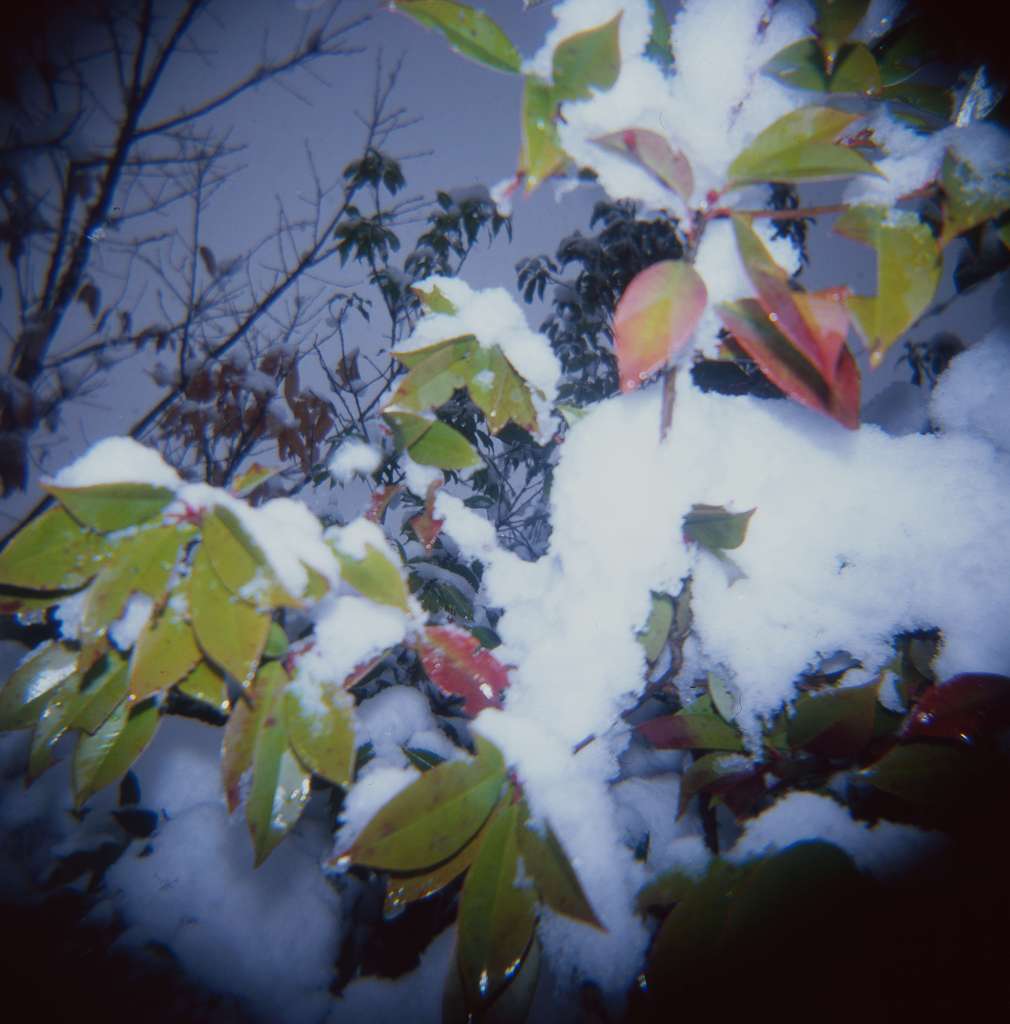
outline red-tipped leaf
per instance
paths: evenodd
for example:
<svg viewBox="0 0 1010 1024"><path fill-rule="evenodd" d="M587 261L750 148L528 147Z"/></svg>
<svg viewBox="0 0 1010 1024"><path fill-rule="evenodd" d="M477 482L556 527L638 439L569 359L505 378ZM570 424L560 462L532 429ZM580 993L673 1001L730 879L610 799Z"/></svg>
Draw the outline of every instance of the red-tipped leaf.
<svg viewBox="0 0 1010 1024"><path fill-rule="evenodd" d="M508 685L507 669L469 633L454 626L430 626L425 629L419 648L424 668L430 679L444 691L464 697L464 712L472 717L487 707L501 707L501 693Z"/></svg>

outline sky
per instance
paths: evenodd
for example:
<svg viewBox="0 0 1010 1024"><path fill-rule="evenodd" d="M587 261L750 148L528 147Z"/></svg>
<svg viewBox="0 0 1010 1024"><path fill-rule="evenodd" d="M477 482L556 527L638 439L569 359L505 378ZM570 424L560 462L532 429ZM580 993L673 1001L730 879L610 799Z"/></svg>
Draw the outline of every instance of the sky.
<svg viewBox="0 0 1010 1024"><path fill-rule="evenodd" d="M749 684L735 695L744 728L791 696L791 680L816 652L855 651L870 673L884 661L893 631L940 624L948 635L945 670L1009 671L1010 655L1000 628L1010 603L1006 546L992 546L1010 505L1007 420L991 384L1010 371L1007 286L993 285L915 330L920 340L949 325L977 347L960 360L928 410L943 429L936 437L915 434L926 408L890 410L893 437L870 426L852 436L804 409L769 410L767 403L687 392L677 411L670 444L656 441L657 396L648 390L602 406L569 435L553 502L555 532L548 557L528 564L498 547L479 517L446 494L438 508L455 543L487 564L486 597L507 610L500 629L517 669L506 712L485 712L476 729L500 745L528 783L533 809L558 823L611 935L587 937L569 922L547 914L542 936L559 976L579 961L616 990L633 971L648 936L626 907L629 893L664 867L705 863L696 814L671 825L665 802L679 784L680 756L660 755L610 793L625 737L606 735L642 659L632 635L645 616L649 590L668 590L690 570L697 579L696 636L686 655L697 674L721 667ZM84 932L65 925L60 937L65 954L121 982L127 954L141 958L165 1019L206 1011L211 1020L243 1020L253 1006L260 1019L323 1022L402 1020L407 998L415 1020L437 1020L453 930L440 930L405 988L372 977L353 980L336 1003L327 992L332 966L349 939L340 907L365 906L375 892L347 878L331 886L314 866L333 849L329 808L316 797L297 831L254 873L245 829L225 813L215 776L219 731L197 722L169 721L136 769L141 807L156 810L158 830L147 843L136 840L111 868ZM394 136L393 155L415 155L404 165L410 194L499 182L516 166L518 82L452 55L440 36L371 4L346 3L339 17L374 16L348 39L366 48L312 76L247 96L220 121L244 147L241 171L220 191L207 213L208 240L219 258L241 252L274 226L277 196L294 205L310 183L302 153L308 141L318 168L335 175L354 153L360 130L350 111L368 106L379 50L385 67L405 55L398 100L423 119ZM19 787L26 736L0 739L0 898L21 900L57 855L116 846L116 787L97 796L82 824L66 813L70 761L66 758L25 793ZM272 52L283 52L306 14L316 18L327 4L225 1L199 36L204 54L167 83L164 111L207 94L257 55L265 37ZM932 849L939 839L903 827L854 824L828 797L803 794L736 837L738 857L801 838L827 834L871 873L900 874L908 849ZM550 251L573 227L587 229L594 189L556 198L548 186L515 207L514 238L473 254L463 276L470 289L512 285L517 257ZM390 752L375 762L338 839L338 848L384 799L417 777L397 749L431 734L436 722L412 693L391 693L365 715L373 741ZM739 562L747 577L729 587L721 565L680 543L667 528L695 501L760 509ZM141 372L67 416L52 468L129 423L149 402ZM524 12L518 0L487 5L525 56L535 52L552 20L546 3ZM865 284L842 246L815 235L811 262L830 279ZM562 1019L573 1007L546 985L538 992L534 1019ZM626 839L637 830L662 837L648 866L632 861ZM218 990L210 1013L177 986L179 977ZM574 767L568 750L588 734L601 736ZM348 284L354 276L334 270L327 284ZM126 1007L137 996L131 983L121 997Z"/></svg>

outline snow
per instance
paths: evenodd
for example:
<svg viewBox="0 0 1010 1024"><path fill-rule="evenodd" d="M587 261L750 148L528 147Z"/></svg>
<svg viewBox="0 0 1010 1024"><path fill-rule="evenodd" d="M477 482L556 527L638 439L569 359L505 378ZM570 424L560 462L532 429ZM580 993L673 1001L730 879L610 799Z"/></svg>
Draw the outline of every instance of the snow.
<svg viewBox="0 0 1010 1024"><path fill-rule="evenodd" d="M727 856L728 860L738 863L782 849L799 840L820 839L832 843L849 854L857 867L881 881L896 881L905 876L926 858L940 855L947 849L949 841L942 834L884 821L872 826L853 820L847 809L829 796L803 791L795 791L782 798L757 817L748 821L743 833Z"/></svg>
<svg viewBox="0 0 1010 1024"><path fill-rule="evenodd" d="M411 765L394 766L379 758L367 763L359 773L354 784L347 793L341 813L341 827L338 831L334 843L334 857L326 863L329 868L338 871L350 865L342 857L343 852L351 847L361 832L378 810L420 777L420 771Z"/></svg>
<svg viewBox="0 0 1010 1024"><path fill-rule="evenodd" d="M443 757L455 756L456 750L439 731L426 697L418 690L412 687L393 685L359 704L356 714L359 742L371 741L376 756L394 765L402 766L408 763L401 747L429 749Z"/></svg>
<svg viewBox="0 0 1010 1024"><path fill-rule="evenodd" d="M366 442L356 439L350 439L343 443L330 461L328 467L331 474L340 482L348 482L356 473L364 476L374 472L382 462L382 453Z"/></svg>
<svg viewBox="0 0 1010 1024"><path fill-rule="evenodd" d="M120 617L109 626L108 634L113 643L120 651L125 652L132 648L149 618L154 607L154 603L151 597L145 594L134 593L130 597Z"/></svg>
<svg viewBox="0 0 1010 1024"><path fill-rule="evenodd" d="M97 442L83 455L59 471L50 481L55 487L78 488L111 483L143 483L175 490L179 487L181 482L178 475L162 458L157 452L128 437L109 437Z"/></svg>

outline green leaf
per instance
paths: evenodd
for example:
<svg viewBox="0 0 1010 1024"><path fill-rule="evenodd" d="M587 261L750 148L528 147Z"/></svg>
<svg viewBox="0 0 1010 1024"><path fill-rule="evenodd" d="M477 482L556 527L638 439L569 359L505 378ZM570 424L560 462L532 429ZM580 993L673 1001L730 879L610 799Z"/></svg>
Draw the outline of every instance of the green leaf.
<svg viewBox="0 0 1010 1024"><path fill-rule="evenodd" d="M731 187L757 182L779 182L790 183L846 177L856 174L882 174L868 160L851 148L835 144L835 140L860 116L832 108L812 106L789 112L765 129L732 162L728 171Z"/></svg>
<svg viewBox="0 0 1010 1024"><path fill-rule="evenodd" d="M782 83L796 88L824 93L828 92L828 77L824 68L823 54L815 39L805 38L786 46L767 62L763 69L765 73L777 79Z"/></svg>
<svg viewBox="0 0 1010 1024"><path fill-rule="evenodd" d="M123 777L151 741L159 723L159 711L156 702L152 700L134 704L124 700L93 735L83 734L79 739L73 762L73 785L75 805L78 809L96 792Z"/></svg>
<svg viewBox="0 0 1010 1024"><path fill-rule="evenodd" d="M682 151L673 149L664 137L646 129L632 128L598 137L591 140L605 149L624 155L648 173L662 185L678 194L686 202L690 201L694 188L693 170Z"/></svg>
<svg viewBox="0 0 1010 1024"><path fill-rule="evenodd" d="M514 369L497 345L489 349L480 349L484 359L477 362L467 385L470 396L486 417L491 433L497 435L510 421L532 432L537 428L537 417L528 385ZM483 380L485 372L491 377L489 381Z"/></svg>
<svg viewBox="0 0 1010 1024"><path fill-rule="evenodd" d="M202 655L191 626L174 608L171 598L157 615L150 617L143 627L131 655L129 677L130 692L136 700L145 698L183 679L201 661Z"/></svg>
<svg viewBox="0 0 1010 1024"><path fill-rule="evenodd" d="M470 352L476 344L476 337L472 334L453 337L419 348L402 351L395 350L391 353L397 360L411 371L446 350L453 352L458 358Z"/></svg>
<svg viewBox="0 0 1010 1024"><path fill-rule="evenodd" d="M179 692L193 699L207 704L220 714L225 714L228 710L229 705L227 685L223 676L206 661L200 661L177 685Z"/></svg>
<svg viewBox="0 0 1010 1024"><path fill-rule="evenodd" d="M168 488L154 486L149 484L124 482L120 483L99 484L83 487L64 487L51 484L43 484L43 489L54 496L79 523L103 533L115 531L146 522L161 512L174 498L174 492Z"/></svg>
<svg viewBox="0 0 1010 1024"><path fill-rule="evenodd" d="M86 595L82 617L82 631L88 637L102 636L110 624L121 616L130 597L136 592L157 600L163 596L184 544L192 534L192 527L165 525L141 529L111 546L108 558Z"/></svg>
<svg viewBox="0 0 1010 1024"><path fill-rule="evenodd" d="M557 912L602 930L606 931L589 902L574 868L550 823L545 821L543 836L527 823L519 827L518 836L519 849L526 872L532 876L541 900Z"/></svg>
<svg viewBox="0 0 1010 1024"><path fill-rule="evenodd" d="M110 649L85 675L79 691L78 707L71 725L93 735L103 724L128 695L128 661L114 649Z"/></svg>
<svg viewBox="0 0 1010 1024"><path fill-rule="evenodd" d="M261 548L249 534L233 511L218 504L205 515L201 523L201 536L202 544L218 578L232 593L264 610L280 607L300 607L302 603L281 585Z"/></svg>
<svg viewBox="0 0 1010 1024"><path fill-rule="evenodd" d="M353 862L379 869L404 872L419 871L433 866L457 853L476 833L498 801L506 776L502 754L489 741L476 737L477 757L467 762L447 762L428 771L380 809L364 829L347 854Z"/></svg>
<svg viewBox="0 0 1010 1024"><path fill-rule="evenodd" d="M878 366L887 350L927 309L935 294L942 272L942 260L937 244L928 226L909 211L894 211L884 207L859 206L850 208L835 221L834 231L874 248L877 255L877 295L869 297L851 296L846 300L855 325L870 351L871 366Z"/></svg>
<svg viewBox="0 0 1010 1024"><path fill-rule="evenodd" d="M244 685L253 677L265 644L270 622L269 614L261 612L234 596L218 578L202 543L193 556L189 580L189 609L193 631L200 647L213 662Z"/></svg>
<svg viewBox="0 0 1010 1024"><path fill-rule="evenodd" d="M868 47L860 42L847 44L842 47L829 82L829 92L833 94L854 94L865 97L879 97L884 89L879 68L875 59Z"/></svg>
<svg viewBox="0 0 1010 1024"><path fill-rule="evenodd" d="M895 746L876 763L858 774L879 790L915 805L944 807L952 804L964 794L959 777L968 760L965 748L929 742L911 742Z"/></svg>
<svg viewBox="0 0 1010 1024"><path fill-rule="evenodd" d="M879 686L876 681L862 686L838 688L822 692L802 694L796 701L794 716L790 719L788 733L790 745L795 749L805 749L823 756L854 758L863 750L872 738Z"/></svg>
<svg viewBox="0 0 1010 1024"><path fill-rule="evenodd" d="M287 634L281 625L275 621L271 621L266 642L263 653L263 658L276 659L283 659L289 651L289 644Z"/></svg>
<svg viewBox="0 0 1010 1024"><path fill-rule="evenodd" d="M527 193L531 192L550 176L560 170L569 159L560 145L556 124L554 119L557 101L552 89L546 82L532 75L525 75L521 115L522 137L518 173L525 178L525 189Z"/></svg>
<svg viewBox="0 0 1010 1024"><path fill-rule="evenodd" d="M683 534L687 540L698 543L710 551L733 550L741 546L745 539L750 519L757 508L753 508L745 512L733 513L721 506L701 505L695 504L683 519Z"/></svg>
<svg viewBox="0 0 1010 1024"><path fill-rule="evenodd" d="M347 693L337 686L321 686L318 693L318 701L322 707L307 707L296 689L289 687L284 696L284 713L289 743L305 768L340 786L348 786L352 779L355 757L354 699Z"/></svg>
<svg viewBox="0 0 1010 1024"><path fill-rule="evenodd" d="M408 450L412 459L419 464L445 469L459 470L482 464L482 460L474 448L458 431L439 420L433 420L427 429L418 440L411 444Z"/></svg>
<svg viewBox="0 0 1010 1024"><path fill-rule="evenodd" d="M414 283L411 288L419 297L427 312L454 315L457 311L457 307L442 292L437 286L432 285L425 289ZM393 355L400 359L400 355L394 351Z"/></svg>
<svg viewBox="0 0 1010 1024"><path fill-rule="evenodd" d="M666 14L661 0L648 0L651 18L651 29L650 36L645 49L645 56L666 71L672 68L675 62L671 41L671 26Z"/></svg>
<svg viewBox="0 0 1010 1024"><path fill-rule="evenodd" d="M284 723L283 704L288 675L277 661L263 665L253 684L251 695L255 703L252 754L252 779L245 806L247 823L253 843L256 867L260 865L296 823L309 799L311 775L288 748L288 739Z"/></svg>
<svg viewBox="0 0 1010 1024"><path fill-rule="evenodd" d="M93 577L101 567L106 545L101 537L83 528L62 508L58 506L49 509L31 521L10 540L0 555L0 585L38 590L61 590L78 588Z"/></svg>
<svg viewBox="0 0 1010 1024"><path fill-rule="evenodd" d="M591 86L604 91L610 89L619 75L621 63L619 41L620 22L623 12L619 12L612 20L603 25L580 32L562 41L554 50L552 68L553 89L556 102L590 97L592 93Z"/></svg>
<svg viewBox="0 0 1010 1024"><path fill-rule="evenodd" d="M251 768L257 731L256 709L251 702L251 686L234 704L223 732L220 761L222 784L229 813L233 813L240 806L244 778Z"/></svg>
<svg viewBox="0 0 1010 1024"><path fill-rule="evenodd" d="M72 721L80 708L80 676L75 672L47 692L44 708L37 718L31 741L26 782L31 783L53 764L53 751L57 743L72 725Z"/></svg>
<svg viewBox="0 0 1010 1024"><path fill-rule="evenodd" d="M380 551L371 545L365 544L366 554L362 559L356 559L345 553L334 549L340 564L342 578L364 596L378 603L394 606L405 612L409 612L407 586L398 567Z"/></svg>
<svg viewBox="0 0 1010 1024"><path fill-rule="evenodd" d="M726 680L719 674L709 671L707 675L707 684L708 692L714 706L722 719L728 723L732 724L736 718L737 708L737 698L729 688Z"/></svg>
<svg viewBox="0 0 1010 1024"><path fill-rule="evenodd" d="M427 353L423 358L415 358L410 361L411 370L402 380L387 406L387 410L423 413L441 406L450 399L455 391L466 386L476 369L474 357L479 348L477 341L473 336L463 336L421 351Z"/></svg>
<svg viewBox="0 0 1010 1024"><path fill-rule="evenodd" d="M249 468L234 479L229 489L232 494L240 498L245 498L257 488L277 474L279 467L267 467L254 462Z"/></svg>
<svg viewBox="0 0 1010 1024"><path fill-rule="evenodd" d="M465 1001L471 1011L476 1011L494 999L514 975L530 944L535 922L535 895L533 889L517 887L519 806L513 804L498 811L490 822L468 873L461 900L458 923L458 960Z"/></svg>
<svg viewBox="0 0 1010 1024"><path fill-rule="evenodd" d="M78 652L67 645L49 640L42 643L21 662L0 689L0 730L7 731L30 727L38 720L57 687L77 672Z"/></svg>
<svg viewBox="0 0 1010 1024"><path fill-rule="evenodd" d="M394 8L409 15L426 27L441 30L451 47L464 56L501 71L519 72L521 59L512 43L496 23L483 12L450 0L395 0Z"/></svg>
<svg viewBox="0 0 1010 1024"><path fill-rule="evenodd" d="M1010 170L1005 169L988 179L979 174L970 161L960 158L953 149L948 148L945 154L940 177L940 184L944 194L943 213L943 226L939 244L942 249L954 238L990 219L998 216L1010 207Z"/></svg>
<svg viewBox="0 0 1010 1024"><path fill-rule="evenodd" d="M829 73L833 70L836 57L842 47L864 16L869 6L869 0L814 0L816 15L814 31L817 36L824 55L825 67Z"/></svg>
<svg viewBox="0 0 1010 1024"><path fill-rule="evenodd" d="M621 391L627 393L640 386L643 380L685 349L690 341L707 303L707 291L703 280L689 263L679 260L663 260L638 273L627 286L615 308L613 330Z"/></svg>
<svg viewBox="0 0 1010 1024"><path fill-rule="evenodd" d="M674 617L674 601L668 594L652 593L649 616L643 629L637 636L638 641L644 648L647 660L651 663L658 659L668 640Z"/></svg>

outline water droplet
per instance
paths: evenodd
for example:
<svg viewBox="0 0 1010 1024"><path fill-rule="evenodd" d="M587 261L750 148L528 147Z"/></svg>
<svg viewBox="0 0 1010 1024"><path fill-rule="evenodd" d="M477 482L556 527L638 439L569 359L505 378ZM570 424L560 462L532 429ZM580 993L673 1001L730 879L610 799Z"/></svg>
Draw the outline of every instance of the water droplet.
<svg viewBox="0 0 1010 1024"><path fill-rule="evenodd" d="M649 988L647 978L644 972L638 975L636 982L639 988L643 992L648 992Z"/></svg>
<svg viewBox="0 0 1010 1024"><path fill-rule="evenodd" d="M775 313L770 313L769 316L770 322L777 323L780 317Z"/></svg>
<svg viewBox="0 0 1010 1024"><path fill-rule="evenodd" d="M639 379L643 381L650 375L645 371L640 371L638 375Z"/></svg>
<svg viewBox="0 0 1010 1024"><path fill-rule="evenodd" d="M489 988L489 977L486 969L481 972L478 983L478 989L479 993L482 998L486 996Z"/></svg>
<svg viewBox="0 0 1010 1024"><path fill-rule="evenodd" d="M537 128L543 130L545 127L545 122L542 118L538 118L535 123Z"/></svg>

